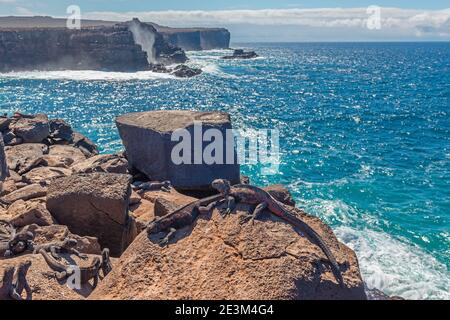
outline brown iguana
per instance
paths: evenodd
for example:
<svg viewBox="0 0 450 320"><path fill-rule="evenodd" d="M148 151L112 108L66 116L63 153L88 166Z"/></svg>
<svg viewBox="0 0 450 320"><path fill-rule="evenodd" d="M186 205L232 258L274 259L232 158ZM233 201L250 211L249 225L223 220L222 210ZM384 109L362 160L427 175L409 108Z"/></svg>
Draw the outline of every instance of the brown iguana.
<svg viewBox="0 0 450 320"><path fill-rule="evenodd" d="M306 223L295 216L282 204L275 199L267 192L257 187L249 185L242 184L231 186L228 180L219 179L212 181L212 187L221 193L224 198L228 201L228 208L226 211L227 214L234 210L236 202L257 205L252 215L249 216L247 220L253 221L264 209L268 209L273 214L297 228L302 229L323 251L331 264L333 273L342 287L343 283L343 280L340 269L333 254L320 235Z"/></svg>
<svg viewBox="0 0 450 320"><path fill-rule="evenodd" d="M40 250L44 250L51 253L52 257L57 260L61 259L59 255L62 253L73 254L82 259L85 260L89 257L86 254L82 254L77 250L75 248L78 242L76 239L67 237L62 241L57 241L40 245L35 246L33 253L36 254L40 252Z"/></svg>
<svg viewBox="0 0 450 320"><path fill-rule="evenodd" d="M86 284L92 279L94 279L93 287L97 286L99 278L99 272L101 265L101 259L98 257L94 257L92 262L90 266L86 267L82 267L67 265L58 261L48 254L48 252L43 249L40 249L39 252L44 258L47 263L51 269L55 271L55 276L58 281L63 281L75 274L76 270L75 267L79 268L80 274L80 285Z"/></svg>
<svg viewBox="0 0 450 320"><path fill-rule="evenodd" d="M12 286L11 286L9 294L12 299L17 300L23 300L22 295L23 291L25 290L27 296L26 298L27 300L31 299L32 292L26 278L28 271L31 265L31 261L27 260L28 261L21 262L15 269Z"/></svg>
<svg viewBox="0 0 450 320"><path fill-rule="evenodd" d="M169 233L158 243L162 246L167 245L170 240L177 230L189 225L193 223L200 214L209 213L219 201L223 199L223 196L219 194L198 200L184 206L162 217L159 217L149 223L146 228L148 235L166 231Z"/></svg>
<svg viewBox="0 0 450 320"><path fill-rule="evenodd" d="M138 190L141 191L156 191L160 190L166 192L170 192L171 186L172 188L171 183L170 181L156 182L146 182L136 181L138 182L133 183L133 187Z"/></svg>

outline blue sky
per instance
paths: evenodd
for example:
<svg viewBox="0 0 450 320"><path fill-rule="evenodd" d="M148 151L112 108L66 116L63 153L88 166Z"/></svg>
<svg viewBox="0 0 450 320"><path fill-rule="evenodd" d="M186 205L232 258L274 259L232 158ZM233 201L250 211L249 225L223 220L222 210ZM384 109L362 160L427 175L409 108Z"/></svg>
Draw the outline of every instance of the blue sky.
<svg viewBox="0 0 450 320"><path fill-rule="evenodd" d="M69 5L78 5L82 13L82 18L121 21L137 17L144 21L150 21L169 26L189 26L226 27L232 32L232 41L377 41L390 40L394 41L411 40L450 40L450 1L434 0L421 1L393 0L314 0L303 1L297 0L127 0L0 0L0 16L11 15L47 15L59 17L67 16L66 10ZM374 29L367 28L368 13L367 8L373 5L380 7L380 28Z"/></svg>
<svg viewBox="0 0 450 320"><path fill-rule="evenodd" d="M17 14L16 7L22 7L38 13L52 15L64 15L66 7L72 4L77 4L86 11L113 11L117 12L134 11L175 10L218 10L241 9L291 8L315 8L338 7L366 7L370 5L376 5L384 7L412 8L417 9L442 9L450 7L449 2L441 0L426 0L428 1L406 0L310 0L306 1L296 0L187 0L76 0L0 0L0 15L12 15Z"/></svg>

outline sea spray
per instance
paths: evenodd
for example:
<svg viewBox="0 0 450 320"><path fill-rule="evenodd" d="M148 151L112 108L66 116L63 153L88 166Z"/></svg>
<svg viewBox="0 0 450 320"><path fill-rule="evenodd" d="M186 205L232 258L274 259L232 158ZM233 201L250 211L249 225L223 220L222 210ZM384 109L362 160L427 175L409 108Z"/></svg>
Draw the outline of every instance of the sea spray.
<svg viewBox="0 0 450 320"><path fill-rule="evenodd" d="M141 45L143 51L147 52L147 59L150 64L152 64L156 62L154 45L155 41L155 37L154 33L150 31L143 28L138 20L133 19L129 26L129 28L133 35L133 38L136 44Z"/></svg>

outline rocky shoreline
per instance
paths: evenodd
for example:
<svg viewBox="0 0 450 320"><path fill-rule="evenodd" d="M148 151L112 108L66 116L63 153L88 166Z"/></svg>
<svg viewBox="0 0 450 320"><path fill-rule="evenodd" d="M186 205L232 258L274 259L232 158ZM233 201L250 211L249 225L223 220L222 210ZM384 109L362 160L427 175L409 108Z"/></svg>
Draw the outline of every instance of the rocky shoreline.
<svg viewBox="0 0 450 320"><path fill-rule="evenodd" d="M93 70L127 72L146 71L150 70L169 73L177 77L192 77L200 74L201 70L182 65L189 60L184 50L172 44L151 24L140 22L137 18L131 21L105 26L84 27L80 29L56 28L44 28L0 29L0 72L39 70L49 71L56 70ZM166 67L174 64L182 64L175 68Z"/></svg>
<svg viewBox="0 0 450 320"><path fill-rule="evenodd" d="M159 245L157 240L165 235L160 233L150 236L144 230L148 223L196 200L177 186L196 188L205 184L192 174L185 172L186 168L166 167L164 133L174 132L176 126L189 130L194 119L201 119L218 130L232 126L228 116L222 113L206 113L161 111L126 115L118 118L117 123L126 151L118 154L100 155L97 147L91 140L72 129L63 119L50 119L45 115L25 115L18 113L11 117L0 117L0 130L5 146L0 146L0 165L1 175L6 176L0 189L0 276L2 280L0 290L0 299L10 299L18 284L14 274L24 275L30 288L28 295L19 293L23 299L284 299L367 299L356 256L352 250L340 242L329 227L318 218L302 213L296 214L317 232L333 252L342 273L343 285L338 283L320 248L309 237L301 236L288 224L270 214L265 214L252 224L242 224L242 217L249 214L253 208L244 204L238 204L236 212L225 218L216 210L177 231L167 247ZM61 277L61 273L49 264L45 253L35 247L49 243L60 250L60 261L68 265L77 265L82 271L93 270L100 280L97 286L90 274L81 284L81 288L71 289ZM202 170L209 179L239 177L239 167L218 168L208 172L209 167L199 166L195 170ZM286 188L276 185L264 188L279 202L291 208L296 205ZM174 180L174 187L149 180L148 175L155 176L159 169L161 182L167 175ZM72 239L78 253L61 245L66 239ZM99 272L109 261L112 265L112 272ZM148 159L153 159L152 167L144 167ZM105 252L111 253L111 259L105 256Z"/></svg>

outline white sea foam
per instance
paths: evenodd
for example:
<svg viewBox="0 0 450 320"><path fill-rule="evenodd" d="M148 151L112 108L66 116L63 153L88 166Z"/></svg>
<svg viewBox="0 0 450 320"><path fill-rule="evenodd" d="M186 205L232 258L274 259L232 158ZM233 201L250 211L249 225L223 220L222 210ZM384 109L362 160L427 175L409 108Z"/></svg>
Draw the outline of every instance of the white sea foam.
<svg viewBox="0 0 450 320"><path fill-rule="evenodd" d="M390 295L397 295L407 299L450 299L450 274L445 265L437 261L434 257L406 241L396 239L385 233L368 229L358 230L345 226L336 228L335 232L339 239L355 250L359 261L363 278L369 288L377 288Z"/></svg>
<svg viewBox="0 0 450 320"><path fill-rule="evenodd" d="M28 79L47 80L66 80L89 81L89 80L112 81L146 80L161 79L179 79L172 75L161 73L157 73L149 71L129 72L112 72L88 70L77 71L73 70L65 70L63 71L34 71L20 72L0 73L0 78Z"/></svg>
<svg viewBox="0 0 450 320"><path fill-rule="evenodd" d="M409 299L450 299L450 273L445 264L441 263L430 254L405 239L395 238L377 228L380 223L379 218L356 209L340 200L333 200L313 199L298 203L308 212L318 214L327 224L342 225L334 229L335 233L340 240L354 250L358 258L363 279L369 288L377 288L390 295L397 295Z"/></svg>

